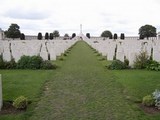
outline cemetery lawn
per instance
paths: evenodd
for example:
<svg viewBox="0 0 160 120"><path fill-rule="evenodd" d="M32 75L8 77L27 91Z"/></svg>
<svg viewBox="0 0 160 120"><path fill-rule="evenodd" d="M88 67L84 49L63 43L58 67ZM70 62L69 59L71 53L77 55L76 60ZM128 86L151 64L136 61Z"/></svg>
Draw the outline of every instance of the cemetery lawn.
<svg viewBox="0 0 160 120"><path fill-rule="evenodd" d="M53 70L0 70L0 74L2 74L3 94L3 101L12 101L16 98L22 95L28 98L29 101L32 102L27 111L21 114L20 114L0 115L0 120L22 120L29 116L33 109L33 108L39 99L40 96L43 90L43 86L45 82L51 79L53 75Z"/></svg>
<svg viewBox="0 0 160 120"><path fill-rule="evenodd" d="M116 71L116 70L112 72L117 76L117 80L125 87L124 92L125 93L129 95L131 97L136 101L137 100L142 100L142 97L148 95L148 94L152 94L155 90L156 89L160 89L160 72L151 71L145 70L128 70Z"/></svg>
<svg viewBox="0 0 160 120"><path fill-rule="evenodd" d="M79 41L68 56L64 58L64 61L59 62L60 68L54 72L54 78L46 83L47 88L44 92L34 111L33 115L28 119L33 120L87 120L159 120L160 114L152 115L147 114L139 108L138 104L127 98L140 99L145 95L148 94L154 90L154 86L159 83L158 79L159 77L158 72L154 72L134 70L134 71L129 70L123 71L117 71L107 70L104 64L108 63L99 59L102 56L97 56L95 52L91 49L88 46L85 42ZM155 74L155 77L150 78L148 77ZM158 81L151 82L152 79L156 79ZM151 90L144 91L148 88ZM150 81L150 84L145 82ZM149 73L149 76L145 75ZM132 79L136 78L135 81ZM138 81L141 80L141 82Z"/></svg>
<svg viewBox="0 0 160 120"><path fill-rule="evenodd" d="M153 115L147 114L143 111L135 101L138 101L142 99L142 97L153 92L155 88L160 88L160 76L159 72L155 72L143 70L107 70L105 66L109 62L101 59L102 57L100 56L84 42L80 41L75 45L71 51L67 56L63 56L64 59L56 61L56 63L59 67L55 70L0 70L0 72L3 76L3 96L4 100L14 100L18 96L23 95L29 98L32 102L29 106L26 112L19 114L4 115L0 115L0 120L56 120L159 120L160 114Z"/></svg>

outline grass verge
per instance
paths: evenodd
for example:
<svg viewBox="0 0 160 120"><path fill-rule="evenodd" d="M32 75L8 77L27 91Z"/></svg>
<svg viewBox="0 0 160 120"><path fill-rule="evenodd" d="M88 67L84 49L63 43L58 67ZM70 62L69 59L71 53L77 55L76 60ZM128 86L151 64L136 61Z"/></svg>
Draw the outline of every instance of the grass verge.
<svg viewBox="0 0 160 120"><path fill-rule="evenodd" d="M2 74L2 80L3 96L3 100L6 101L12 101L16 98L22 95L27 97L32 103L29 107L25 113L18 114L2 115L0 116L0 120L21 120L25 119L29 116L31 115L32 111L36 104L36 103L39 99L41 92L42 94L44 83L52 78L53 74L53 70L0 70L0 74Z"/></svg>

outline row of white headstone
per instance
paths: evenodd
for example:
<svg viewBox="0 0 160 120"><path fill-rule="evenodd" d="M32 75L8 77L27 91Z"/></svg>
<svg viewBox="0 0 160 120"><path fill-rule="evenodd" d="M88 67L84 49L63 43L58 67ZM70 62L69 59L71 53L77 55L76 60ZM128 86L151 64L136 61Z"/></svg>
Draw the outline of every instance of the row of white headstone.
<svg viewBox="0 0 160 120"><path fill-rule="evenodd" d="M40 55L43 59L44 60L56 60L56 57L61 55L63 53L78 40L23 40L25 41L20 40L4 41L1 40L0 43L0 53L5 61L10 61L12 57L13 58L14 58L16 62L24 55L29 56L37 55L36 56ZM49 56L51 57L48 57Z"/></svg>
<svg viewBox="0 0 160 120"><path fill-rule="evenodd" d="M29 40L21 41L23 40L6 41L0 41L0 55L2 55L4 61L10 61L12 57L13 58L14 58L16 62L24 55L29 56L37 55L36 56L40 55L43 59L43 60L47 60L49 59L48 55L49 57L50 55L50 60L56 60L56 57L61 55L63 53L70 47L76 43L78 41L76 39L72 40ZM2 85L1 74L0 77L0 111L1 109L3 104L2 95Z"/></svg>
<svg viewBox="0 0 160 120"><path fill-rule="evenodd" d="M85 41L94 48L100 53L104 56L107 56L108 61L109 60L113 60L113 59L115 55L115 51L117 48L116 55L116 59L118 59L122 61L124 61L125 58L129 60L129 65L132 66L133 66L136 56L140 54L140 52L147 52L148 56L151 56L151 51L153 51L153 60L160 62L160 41L159 39L155 40L132 40L128 39L122 40L118 39L116 40L110 39L104 40L100 40L86 39Z"/></svg>

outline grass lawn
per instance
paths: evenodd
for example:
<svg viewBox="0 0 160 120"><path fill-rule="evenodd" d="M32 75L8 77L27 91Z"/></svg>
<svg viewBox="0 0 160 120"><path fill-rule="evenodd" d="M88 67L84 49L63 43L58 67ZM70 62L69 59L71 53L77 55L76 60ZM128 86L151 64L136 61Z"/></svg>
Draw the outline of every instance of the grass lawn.
<svg viewBox="0 0 160 120"><path fill-rule="evenodd" d="M34 120L160 120L160 114L155 115L151 115L144 113L134 101L137 99L142 99L142 97L153 92L155 89L160 87L160 76L159 72L148 71L144 70L107 70L105 65L109 63L100 56L84 42L80 41L74 46L72 50L67 56L63 56L63 58L55 63L59 65L58 69L52 71L38 70L40 71L28 70L1 70L0 72L3 76L3 88L4 96L3 96L5 100L12 100L20 95L24 95L28 97L33 103L29 107L25 113L16 115L0 116L0 120L21 120L25 119ZM126 99L128 96L132 99L133 98L133 101Z"/></svg>
<svg viewBox="0 0 160 120"><path fill-rule="evenodd" d="M0 120L10 120L15 119L15 120L19 119L20 120L25 119L25 115L27 118L27 113L28 115L30 111L31 112L33 105L34 107L34 102L36 102L37 101L39 97L42 92L44 83L52 78L53 74L53 71L51 70L0 70L0 74L2 74L2 76L3 82L2 80L3 88L3 100L6 101L13 101L13 100L21 95L22 95L28 98L32 103L33 104L29 106L29 108L25 114L13 115L2 115L0 116Z"/></svg>
<svg viewBox="0 0 160 120"><path fill-rule="evenodd" d="M143 97L149 94L152 94L155 90L156 89L160 89L160 72L144 70L123 70L117 71L119 70L115 70L111 72L114 73L117 78L117 81L121 83L124 87L124 94L129 97L132 102L133 100L133 102L138 100L142 100ZM159 114L151 115L146 115L149 116L149 120L159 120L160 118L160 112Z"/></svg>
<svg viewBox="0 0 160 120"><path fill-rule="evenodd" d="M159 116L157 115L153 116L145 114L138 106L137 104L126 99L126 95L133 95L132 90L127 88L127 84L123 83L120 79L124 79L120 76L124 71L111 71L106 69L104 65L105 65L106 61L101 60L100 56L91 49L83 42L79 42L74 48L71 52L61 63L61 67L57 70L56 70L54 78L47 83L48 90L44 92L44 93L36 108L33 115L30 119L31 120L35 119L40 120L48 119L49 120L55 119L56 120L80 120L78 119L85 120L158 120ZM127 89L128 91L128 94L123 92ZM139 98L136 94L135 97Z"/></svg>
<svg viewBox="0 0 160 120"><path fill-rule="evenodd" d="M143 99L141 98L147 95L150 94L156 89L160 89L160 72L144 70L125 70L119 71L116 70L112 72L117 76L117 80L124 85L125 89L125 92L138 99Z"/></svg>

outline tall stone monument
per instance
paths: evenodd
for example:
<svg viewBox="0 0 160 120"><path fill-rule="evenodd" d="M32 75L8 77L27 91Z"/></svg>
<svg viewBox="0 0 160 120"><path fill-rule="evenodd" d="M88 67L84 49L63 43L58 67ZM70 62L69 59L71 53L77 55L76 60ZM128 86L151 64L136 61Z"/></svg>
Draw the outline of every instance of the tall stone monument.
<svg viewBox="0 0 160 120"><path fill-rule="evenodd" d="M81 40L82 39L83 40L88 38L82 33L82 24L80 24L80 32L78 36Z"/></svg>

